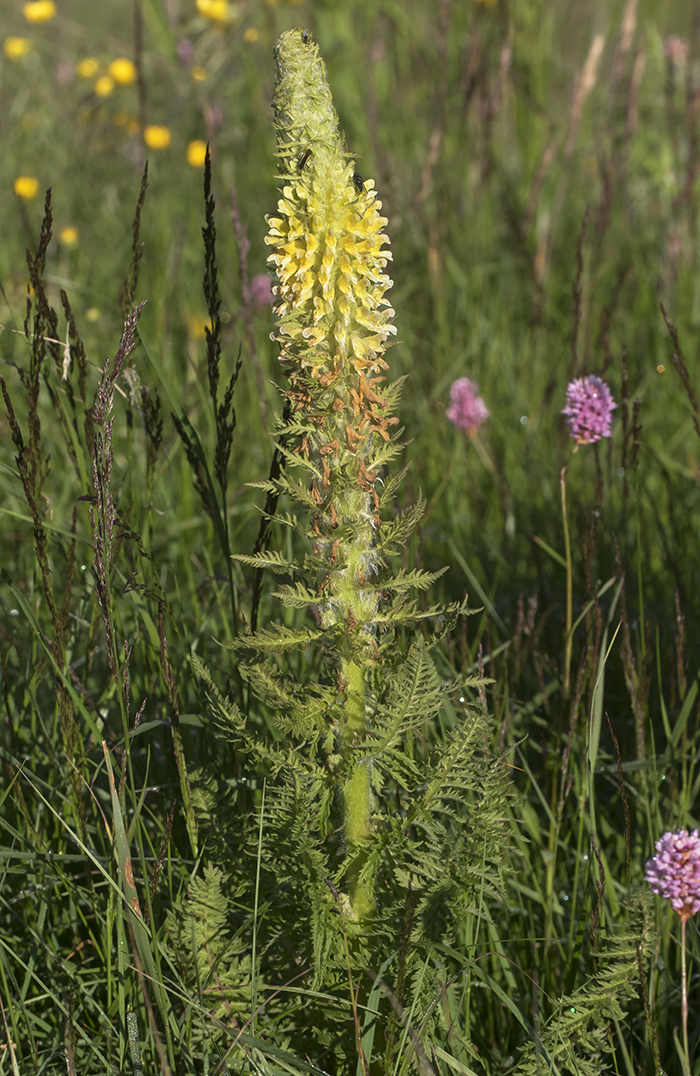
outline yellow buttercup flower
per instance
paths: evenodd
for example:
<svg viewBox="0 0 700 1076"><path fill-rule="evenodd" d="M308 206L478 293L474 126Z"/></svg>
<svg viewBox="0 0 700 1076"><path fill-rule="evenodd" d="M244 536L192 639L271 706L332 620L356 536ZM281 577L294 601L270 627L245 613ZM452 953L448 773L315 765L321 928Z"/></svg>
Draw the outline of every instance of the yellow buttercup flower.
<svg viewBox="0 0 700 1076"><path fill-rule="evenodd" d="M30 0L32 1L24 4L23 11L24 17L29 22L35 24L46 22L53 18L56 14L56 3L52 0Z"/></svg>
<svg viewBox="0 0 700 1076"><path fill-rule="evenodd" d="M171 142L171 132L166 126L160 125L149 125L144 128L143 136L146 144L150 149L158 150L167 148Z"/></svg>
<svg viewBox="0 0 700 1076"><path fill-rule="evenodd" d="M207 74L205 68L197 65L192 68L191 75L193 80L197 82L202 82L206 80Z"/></svg>
<svg viewBox="0 0 700 1076"><path fill-rule="evenodd" d="M37 195L39 188L39 183L38 179L32 176L22 175L15 179L13 186L16 195L22 199L27 200L31 200Z"/></svg>
<svg viewBox="0 0 700 1076"><path fill-rule="evenodd" d="M228 0L197 0L197 8L200 14L212 21L219 22L225 22L230 20L230 13Z"/></svg>
<svg viewBox="0 0 700 1076"><path fill-rule="evenodd" d="M112 77L108 75L101 75L96 81L94 85L94 90L98 97L107 97L113 92L115 83Z"/></svg>
<svg viewBox="0 0 700 1076"><path fill-rule="evenodd" d="M199 168L204 166L206 154L206 143L201 140L196 140L189 143L187 150L187 161L192 167Z"/></svg>
<svg viewBox="0 0 700 1076"><path fill-rule="evenodd" d="M260 33L257 29L253 27L248 27L245 31L243 36L245 41L250 43L254 43L258 41L260 37Z"/></svg>
<svg viewBox="0 0 700 1076"><path fill-rule="evenodd" d="M191 338L196 339L205 339L205 328L210 325L209 318L204 318L201 314L193 313L188 317L188 333Z"/></svg>
<svg viewBox="0 0 700 1076"><path fill-rule="evenodd" d="M75 69L78 77L88 80L92 79L97 75L100 66L98 61L93 57L86 57L77 64Z"/></svg>
<svg viewBox="0 0 700 1076"><path fill-rule="evenodd" d="M70 247L77 246L79 239L79 232L77 227L71 225L63 228L59 234L59 241L65 246Z"/></svg>
<svg viewBox="0 0 700 1076"><path fill-rule="evenodd" d="M117 85L128 85L134 82L137 77L137 70L135 64L128 58L121 57L112 61L108 67L108 73Z"/></svg>
<svg viewBox="0 0 700 1076"><path fill-rule="evenodd" d="M27 39L22 37L10 36L5 39L3 45L3 50L7 58L13 60L18 60L25 56L31 49L31 42Z"/></svg>

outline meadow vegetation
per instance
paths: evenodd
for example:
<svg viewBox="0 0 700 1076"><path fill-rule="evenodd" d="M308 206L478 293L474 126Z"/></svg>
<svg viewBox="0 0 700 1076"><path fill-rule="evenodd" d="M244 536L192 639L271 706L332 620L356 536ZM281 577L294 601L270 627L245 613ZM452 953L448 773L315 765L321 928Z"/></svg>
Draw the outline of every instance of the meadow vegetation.
<svg viewBox="0 0 700 1076"><path fill-rule="evenodd" d="M700 1073L697 920L683 919L644 882L645 865L662 833L699 826L700 434L697 345L700 322L700 17L683 0L297 0L102 0L99 16L84 0L0 1L4 39L0 61L0 309L0 716L0 1072L93 1073L557 1074L643 1076ZM271 289L267 214L281 228L278 187L312 184L322 163L274 126L275 41L297 26L319 45L348 154L347 213L371 213L371 176L387 222L396 338L376 344L387 381L347 383L347 415L376 423L370 450L314 447L332 381L282 371ZM576 445L562 412L572 379L600 376L616 401L610 437ZM350 581L358 593L379 578L367 630L338 578L364 525L363 565ZM336 543L334 507L324 498L341 459L347 499ZM478 386L481 408L452 393L464 377ZM681 1017L685 952L691 1012L685 1037Z"/></svg>

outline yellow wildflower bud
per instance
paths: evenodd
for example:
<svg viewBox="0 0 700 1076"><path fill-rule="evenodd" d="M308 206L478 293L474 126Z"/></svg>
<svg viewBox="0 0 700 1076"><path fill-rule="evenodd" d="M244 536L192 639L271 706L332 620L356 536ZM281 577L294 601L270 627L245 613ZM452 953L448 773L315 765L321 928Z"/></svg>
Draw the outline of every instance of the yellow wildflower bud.
<svg viewBox="0 0 700 1076"><path fill-rule="evenodd" d="M79 241L79 232L76 226L66 226L59 232L59 240L61 244L68 247L72 247L77 245Z"/></svg>
<svg viewBox="0 0 700 1076"><path fill-rule="evenodd" d="M29 22L35 24L42 23L51 20L56 14L56 3L52 0L30 0L32 1L24 4L23 11L24 17Z"/></svg>
<svg viewBox="0 0 700 1076"><path fill-rule="evenodd" d="M39 188L39 183L38 179L32 176L25 175L21 175L15 179L13 186L15 194L20 198L24 200L31 200L37 195Z"/></svg>
<svg viewBox="0 0 700 1076"><path fill-rule="evenodd" d="M192 68L191 72L192 80L198 82L202 82L206 80L207 74L205 68L201 66L197 65Z"/></svg>
<svg viewBox="0 0 700 1076"><path fill-rule="evenodd" d="M167 126L159 125L149 125L144 128L143 137L145 142L148 147L155 150L159 150L167 148L171 142L171 133Z"/></svg>
<svg viewBox="0 0 700 1076"><path fill-rule="evenodd" d="M130 59L121 57L112 61L108 67L108 73L117 85L128 85L134 82L137 77L137 70L135 65Z"/></svg>
<svg viewBox="0 0 700 1076"><path fill-rule="evenodd" d="M102 75L95 81L94 88L95 93L100 97L107 97L113 92L115 84L111 76L107 75Z"/></svg>
<svg viewBox="0 0 700 1076"><path fill-rule="evenodd" d="M199 168L203 167L205 160L207 147L205 142L200 140L196 140L189 143L187 150L187 161L192 167Z"/></svg>
<svg viewBox="0 0 700 1076"><path fill-rule="evenodd" d="M200 14L212 21L219 22L225 22L230 20L230 13L228 0L197 0L197 8Z"/></svg>
<svg viewBox="0 0 700 1076"><path fill-rule="evenodd" d="M253 27L248 27L245 31L243 36L245 41L250 43L254 43L258 41L260 37L260 33L257 29Z"/></svg>
<svg viewBox="0 0 700 1076"><path fill-rule="evenodd" d="M76 66L76 73L81 79L91 80L96 76L99 70L99 63L94 57L87 57L80 61Z"/></svg>
<svg viewBox="0 0 700 1076"><path fill-rule="evenodd" d="M205 330L210 324L209 319L197 313L194 313L189 316L187 324L188 332L189 336L193 339L204 339L206 334Z"/></svg>
<svg viewBox="0 0 700 1076"><path fill-rule="evenodd" d="M3 45L3 50L7 58L13 60L18 60L25 56L31 49L31 42L27 39L22 37L10 36L5 39Z"/></svg>

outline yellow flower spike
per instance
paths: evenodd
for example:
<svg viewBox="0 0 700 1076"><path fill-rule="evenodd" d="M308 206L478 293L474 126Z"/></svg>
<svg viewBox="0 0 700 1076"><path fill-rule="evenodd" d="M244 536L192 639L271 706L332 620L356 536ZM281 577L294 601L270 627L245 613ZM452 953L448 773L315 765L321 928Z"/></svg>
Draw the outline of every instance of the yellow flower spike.
<svg viewBox="0 0 700 1076"><path fill-rule="evenodd" d="M171 144L171 133L168 127L161 125L147 125L143 132L143 137L146 145L153 150L160 150L165 149Z"/></svg>
<svg viewBox="0 0 700 1076"><path fill-rule="evenodd" d="M27 175L20 175L14 180L13 188L16 195L23 200L30 200L36 197L39 190L39 182L37 178Z"/></svg>
<svg viewBox="0 0 700 1076"><path fill-rule="evenodd" d="M195 168L203 168L206 156L206 143L201 140L196 140L189 143L186 156L188 164Z"/></svg>
<svg viewBox="0 0 700 1076"><path fill-rule="evenodd" d="M27 38L13 36L5 38L3 45L3 50L6 57L11 60L18 60L24 57L31 49L31 43Z"/></svg>
<svg viewBox="0 0 700 1076"><path fill-rule="evenodd" d="M278 154L283 182L276 213L268 218L269 265L274 273L276 327L272 337L280 344L280 360L288 380L286 395L294 410L285 444L300 457L311 482L312 516L307 533L313 544L314 565L323 581L317 604L322 630L335 631L342 657L338 671L344 717L337 730L339 749L347 764L343 787L345 845L349 863L346 878L350 916L355 923L372 917L375 907L372 878L364 852L372 831L369 759L357 747L366 734L365 677L378 656L381 588L368 583L378 575L382 562L377 550L380 499L375 485L379 468L396 453L390 431L399 421L391 412L398 389L384 387L385 356L395 317L386 295L392 283L385 270L391 258L381 208L372 180L363 181L343 144L323 62L309 32L297 29L282 34L275 48L277 77L274 103Z"/></svg>
<svg viewBox="0 0 700 1076"><path fill-rule="evenodd" d="M133 83L137 77L137 71L136 66L129 58L119 57L112 61L108 67L108 73L117 85L128 85Z"/></svg>
<svg viewBox="0 0 700 1076"><path fill-rule="evenodd" d="M63 228L59 234L59 242L66 247L73 247L77 245L79 241L79 232L77 227L71 225Z"/></svg>
<svg viewBox="0 0 700 1076"><path fill-rule="evenodd" d="M100 68L99 62L93 57L87 57L78 62L75 69L78 76L83 79L90 80L94 78L98 73Z"/></svg>
<svg viewBox="0 0 700 1076"><path fill-rule="evenodd" d="M31 0L31 2L25 3L23 9L24 18L30 23L37 24L51 20L56 14L56 3L52 0Z"/></svg>

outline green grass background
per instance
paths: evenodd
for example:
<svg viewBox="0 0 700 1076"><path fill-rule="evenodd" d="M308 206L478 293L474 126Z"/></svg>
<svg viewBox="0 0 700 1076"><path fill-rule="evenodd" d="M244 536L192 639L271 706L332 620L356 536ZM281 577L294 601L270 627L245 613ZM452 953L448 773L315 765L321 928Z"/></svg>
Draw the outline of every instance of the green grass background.
<svg viewBox="0 0 700 1076"><path fill-rule="evenodd" d="M58 412L68 407L57 369L48 369L39 407L46 473L41 499L54 587L64 593L72 512L76 510L77 555L71 571L69 662L85 692L75 759L67 758L56 711L49 621L7 418L0 414L0 695L3 718L0 993L19 1062L8 1047L0 1059L6 1071L65 1071L66 1026L90 1029L73 1037L74 1072L129 1070L125 1010L138 1008L147 1068L161 1063L136 990L119 979L118 902L108 880L111 830L99 821L110 802L99 739L118 745L123 732L95 602L88 503L90 458L82 428L106 358L116 352L123 323L120 290L132 257L132 222L146 157L149 183L141 220L142 259L136 299L145 300L133 378L160 394L165 427L150 481L142 413L122 381L115 408L113 483L118 507L143 545L122 537L116 561L118 634L129 641L132 709L147 700L128 773L141 883L160 853L168 811L181 792L169 738L172 699L163 670L163 637L175 672L187 770L234 784L242 775L211 725L188 655L195 649L223 691L236 686L235 662L218 644L235 635L228 558L202 505L170 412L186 414L210 459L215 437L203 338L202 170L186 164L186 147L194 138L211 142L226 373L242 355L226 508L232 549L249 554L257 536L261 495L247 484L267 477L280 386L270 308L243 311L243 282L266 271L265 218L276 202L272 48L280 31L301 24L319 41L346 141L363 178L374 177L389 221L398 343L389 353L392 376L408 375L401 410L411 468L400 495L403 506L423 491L429 506L407 556L413 565L450 569L435 587L435 600L457 600L467 592L477 613L448 637L438 659L444 677L486 669L493 745L513 768L519 883L493 916L487 949L507 955L492 980L537 1024L537 990L556 1000L594 973L595 957L575 943L579 924L595 904L594 884L583 880L582 799L592 793L607 872L607 918L624 921L619 905L663 829L697 824L697 658L700 635L700 468L697 406L683 386L682 367L696 393L700 286L698 235L700 23L687 2L498 1L493 7L467 0L232 3L229 26L211 24L186 0L59 2L55 20L30 27L18 3L0 3L3 32L28 37L32 48L22 60L0 59L0 255L2 372L22 425L28 415L18 372L30 363L23 327L28 276L24 251L39 240L43 198L22 202L12 191L17 175L32 175L52 191L55 236L67 225L80 230L76 247L52 240L45 269L49 297L67 291L89 362L87 395L74 406L79 449L72 460ZM527 1033L494 994L477 1028L460 984L442 994L461 1016L443 1020L443 1071L507 1072L516 1069ZM574 451L561 413L567 381L590 372L604 376L618 403L612 439ZM661 958L646 968L667 1072L679 1064L672 1038L679 1006L674 920L657 907ZM193 856L181 804L151 912L164 939L166 914L210 861ZM214 1071L226 1047L206 1047L206 1004L188 1008L178 997L171 1012L178 1071ZM640 998L627 1025L595 1071L658 1072ZM459 434L444 417L451 382L462 375L476 378L491 415L476 439ZM143 81L99 99L74 66L89 55L105 66L117 56L138 57ZM574 616L585 613L573 639L572 696L562 692L567 580L560 491L566 465ZM231 1066L301 1065L315 1050L276 1030L267 1037L290 1051L284 1062L256 1043ZM97 783L81 795L90 840L77 850L78 808L69 791L73 761ZM127 122L167 125L171 146L152 152ZM619 741L627 800L631 870L626 872L625 807L606 714ZM237 566L232 580L242 624L249 614L251 578ZM598 34L604 47L587 93L579 93L587 57ZM671 34L689 44L688 60L674 67L663 52ZM679 331L680 370L659 302ZM691 922L691 987L697 968L697 936ZM264 617L289 616L266 598Z"/></svg>

